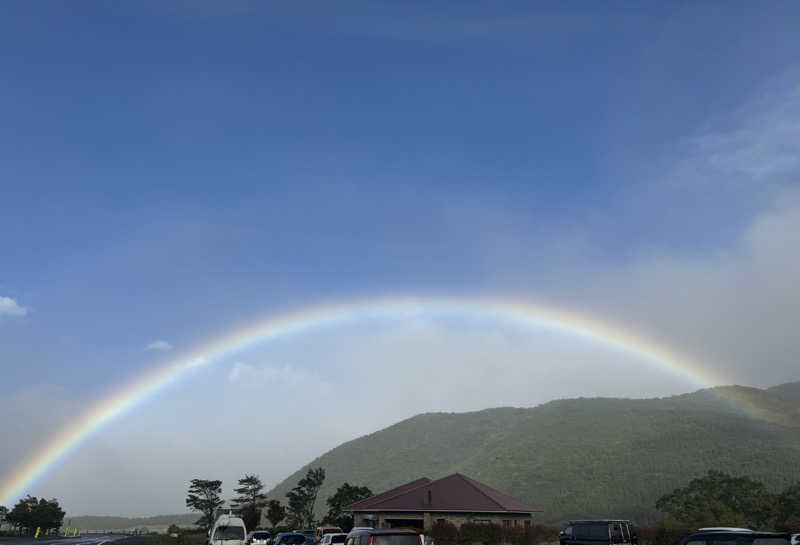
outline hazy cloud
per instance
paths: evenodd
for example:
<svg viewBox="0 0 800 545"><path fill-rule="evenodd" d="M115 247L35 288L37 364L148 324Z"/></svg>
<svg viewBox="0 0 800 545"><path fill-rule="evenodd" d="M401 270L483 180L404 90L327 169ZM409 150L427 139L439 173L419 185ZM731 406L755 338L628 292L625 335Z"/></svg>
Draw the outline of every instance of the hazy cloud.
<svg viewBox="0 0 800 545"><path fill-rule="evenodd" d="M150 350L167 351L173 348L169 342L165 340L155 340L147 345L145 349Z"/></svg>
<svg viewBox="0 0 800 545"><path fill-rule="evenodd" d="M234 384L250 387L265 388L297 388L309 393L330 393L334 389L332 385L324 381L320 377L301 368L285 365L280 367L264 366L256 366L236 361L232 367L228 376L229 381Z"/></svg>
<svg viewBox="0 0 800 545"><path fill-rule="evenodd" d="M673 166L666 169L662 180L677 186L700 183L715 185L721 189L733 190L736 183L746 183L756 187L776 179L781 180L797 172L800 161L796 147L796 141L800 127L797 104L800 99L800 90L794 82L794 75L790 73L777 76L763 86L759 93L740 109L724 119L710 121L693 135L687 137L683 145L684 156L666 158Z"/></svg>
<svg viewBox="0 0 800 545"><path fill-rule="evenodd" d="M681 246L673 247L655 242L631 257L605 256L591 225L574 225L563 231L554 226L544 230L549 240L515 227L513 218L496 223L497 229L487 228L483 240L488 274L494 287L537 296L543 283L552 302L584 310L639 331L694 357L731 382L763 386L800 378L797 368L800 340L795 331L800 319L800 290L796 289L800 272L800 194L796 183L799 168L796 143L800 135L800 96L795 82L780 76L729 118L706 123L676 148L682 151L659 160L661 172L631 188L630 206L648 206L656 223L662 215L670 229L680 231Z"/></svg>
<svg viewBox="0 0 800 545"><path fill-rule="evenodd" d="M24 307L19 305L15 300L9 297L0 296L0 315L17 316L22 316L27 315L28 309Z"/></svg>

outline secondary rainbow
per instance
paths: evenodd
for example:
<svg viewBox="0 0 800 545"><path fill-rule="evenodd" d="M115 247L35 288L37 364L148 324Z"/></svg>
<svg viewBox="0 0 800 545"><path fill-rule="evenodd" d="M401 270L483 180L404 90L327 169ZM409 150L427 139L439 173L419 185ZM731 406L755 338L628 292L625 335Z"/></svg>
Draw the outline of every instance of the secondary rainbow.
<svg viewBox="0 0 800 545"><path fill-rule="evenodd" d="M10 505L51 469L87 439L115 419L131 410L193 369L212 364L253 345L325 327L332 327L367 321L414 319L469 318L546 329L566 334L630 354L669 373L684 377L697 386L711 386L726 382L711 371L710 366L680 353L632 331L581 313L533 302L491 298L390 297L338 304L321 305L270 317L232 331L194 349L142 375L108 397L93 405L55 438L29 457L0 487L0 504Z"/></svg>

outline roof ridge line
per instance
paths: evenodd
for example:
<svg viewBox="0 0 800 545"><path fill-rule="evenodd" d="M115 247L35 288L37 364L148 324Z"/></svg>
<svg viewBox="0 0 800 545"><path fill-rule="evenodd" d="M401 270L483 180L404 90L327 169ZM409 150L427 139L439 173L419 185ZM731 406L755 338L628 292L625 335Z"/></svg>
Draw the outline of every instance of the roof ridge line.
<svg viewBox="0 0 800 545"><path fill-rule="evenodd" d="M386 497L381 499L377 504L383 503L383 502L397 497L405 494L409 492L430 484L436 481L428 481L407 489L401 492L399 492L391 496Z"/></svg>
<svg viewBox="0 0 800 545"><path fill-rule="evenodd" d="M486 493L479 487L475 484L475 481L469 477L458 472L456 472L453 474L461 477L472 487L500 508L507 511L508 509Z"/></svg>
<svg viewBox="0 0 800 545"><path fill-rule="evenodd" d="M375 503L376 506L384 502L405 494L409 492L430 484L436 481L433 481L426 477L422 477L416 480L426 479L426 482L421 483L417 485L402 491L396 493L390 496L386 496ZM360 501L366 501L371 498L366 498ZM355 505L361 502L357 502L351 505ZM404 486L405 485L401 485L397 488Z"/></svg>

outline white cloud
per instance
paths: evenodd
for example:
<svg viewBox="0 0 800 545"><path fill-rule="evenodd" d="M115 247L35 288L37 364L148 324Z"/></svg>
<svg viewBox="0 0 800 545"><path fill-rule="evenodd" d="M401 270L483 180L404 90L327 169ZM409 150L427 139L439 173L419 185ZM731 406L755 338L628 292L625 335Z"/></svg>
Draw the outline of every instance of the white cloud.
<svg viewBox="0 0 800 545"><path fill-rule="evenodd" d="M796 324L800 322L800 292L797 288L797 280L800 276L800 209L796 196L787 194L752 221L732 248L697 257L685 257L664 253L641 259L628 266L608 267L586 265L580 278L576 275L565 281L564 288L573 287L573 293L563 295L593 309L595 314L611 317L624 324L635 324L635 328L702 360L712 362L729 381L758 386L768 386L780 382L800 379L796 358L800 351L800 338L796 334Z"/></svg>
<svg viewBox="0 0 800 545"><path fill-rule="evenodd" d="M150 350L167 351L172 349L172 345L168 341L164 340L155 340L147 345L145 349Z"/></svg>
<svg viewBox="0 0 800 545"><path fill-rule="evenodd" d="M773 86L763 90L761 95L746 105L732 117L737 122L721 127L707 127L688 140L689 152L686 162L692 165L691 169L701 173L713 182L747 181L751 183L762 183L777 177L790 176L796 171L800 163L796 143L800 125L797 113L797 104L800 97L797 86L793 84L786 85L779 79L769 83Z"/></svg>
<svg viewBox="0 0 800 545"><path fill-rule="evenodd" d="M302 368L286 365L280 367L266 366L255 366L237 361L231 369L228 378L232 384L273 388L281 387L298 388L309 394L316 393L329 393L333 391L333 386L314 374Z"/></svg>
<svg viewBox="0 0 800 545"><path fill-rule="evenodd" d="M26 315L28 311L27 308L21 306L13 299L9 297L0 296L0 315L18 316L22 316Z"/></svg>
<svg viewBox="0 0 800 545"><path fill-rule="evenodd" d="M800 343L795 327L800 321L800 200L797 184L799 166L796 145L800 132L798 85L781 77L727 119L715 119L686 139L677 152L657 162L663 170L633 187L627 206L640 217L641 228L645 231L655 224L678 233L674 247L651 240L622 258L597 242L609 233L603 231L596 237L591 223L573 225L574 230L564 232L551 224L543 230L554 240L533 237L510 220L489 237L485 252L488 274L497 288L536 295L543 283L554 303L588 310L594 315L630 327L715 367L714 371L731 382L760 386L800 379L797 365Z"/></svg>

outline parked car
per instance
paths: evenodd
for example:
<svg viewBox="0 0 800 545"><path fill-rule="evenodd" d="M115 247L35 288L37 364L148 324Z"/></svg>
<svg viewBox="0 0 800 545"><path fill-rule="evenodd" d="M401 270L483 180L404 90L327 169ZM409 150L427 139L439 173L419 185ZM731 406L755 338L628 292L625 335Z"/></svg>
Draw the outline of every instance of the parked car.
<svg viewBox="0 0 800 545"><path fill-rule="evenodd" d="M244 540L247 533L244 522L241 518L229 514L222 515L216 520L212 529L209 533L208 545L241 545Z"/></svg>
<svg viewBox="0 0 800 545"><path fill-rule="evenodd" d="M333 545L344 544L346 540L348 534L343 533L339 532L340 533L328 533L324 534L318 543L318 545Z"/></svg>
<svg viewBox="0 0 800 545"><path fill-rule="evenodd" d="M327 525L328 526L320 526L316 528L315 536L315 540L318 544L321 541L323 536L327 534L342 533L342 529L340 527Z"/></svg>
<svg viewBox="0 0 800 545"><path fill-rule="evenodd" d="M791 545L800 545L800 533L796 533L791 535Z"/></svg>
<svg viewBox="0 0 800 545"><path fill-rule="evenodd" d="M301 533L307 538L305 542L309 545L314 545L315 541L315 531L311 529L300 529L294 531L297 533Z"/></svg>
<svg viewBox="0 0 800 545"><path fill-rule="evenodd" d="M246 539L248 545L268 545L270 540L271 536L270 532L261 530L257 531L252 531L248 534L247 541Z"/></svg>
<svg viewBox="0 0 800 545"><path fill-rule="evenodd" d="M580 520L570 521L566 528L560 532L559 540L561 545L614 545L638 545L638 538L633 522L626 520L604 520Z"/></svg>
<svg viewBox="0 0 800 545"><path fill-rule="evenodd" d="M737 545L790 545L792 537L790 533L771 532L763 532L740 528L716 527L712 528L701 528L696 532L684 538L679 545L717 545L721 543L734 543Z"/></svg>
<svg viewBox="0 0 800 545"><path fill-rule="evenodd" d="M309 540L313 540L313 537L305 535L299 532L281 532L276 535L273 541L273 545L308 545Z"/></svg>
<svg viewBox="0 0 800 545"><path fill-rule="evenodd" d="M354 528L346 537L345 545L424 545L422 537L418 531L407 529L394 529Z"/></svg>

